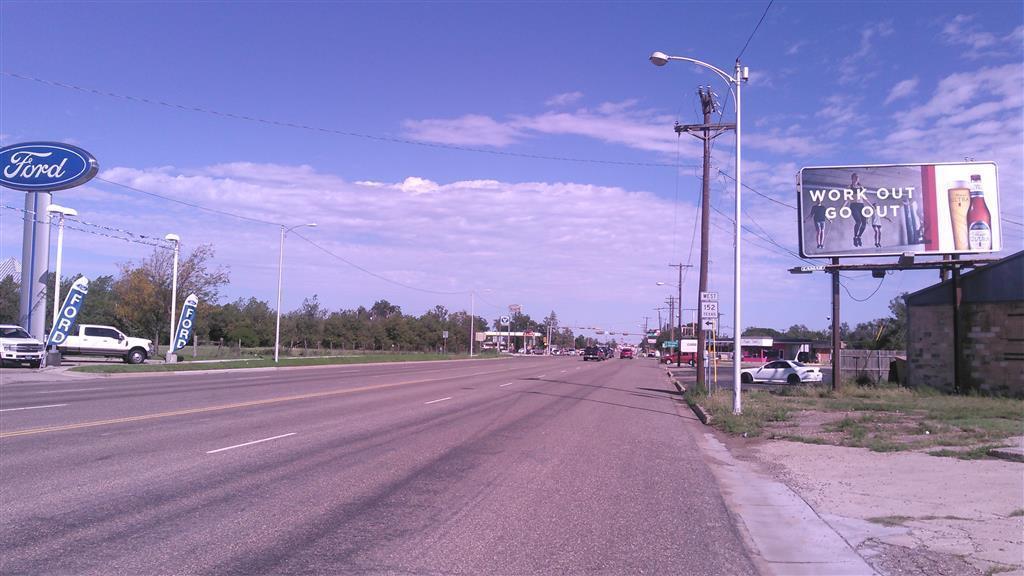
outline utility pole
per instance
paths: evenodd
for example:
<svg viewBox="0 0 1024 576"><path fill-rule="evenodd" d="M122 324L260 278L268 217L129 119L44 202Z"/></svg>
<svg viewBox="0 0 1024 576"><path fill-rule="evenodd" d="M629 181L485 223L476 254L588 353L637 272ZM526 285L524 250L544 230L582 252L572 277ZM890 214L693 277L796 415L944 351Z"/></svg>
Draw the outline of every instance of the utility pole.
<svg viewBox="0 0 1024 576"><path fill-rule="evenodd" d="M682 328L682 314L683 310L682 301L682 293L683 277L682 272L683 268L691 268L693 265L679 263L677 264L669 264L670 267L678 267L678 282L677 286L678 292L678 322L679 348L677 348L677 368L681 366L681 350Z"/></svg>
<svg viewBox="0 0 1024 576"><path fill-rule="evenodd" d="M707 291L709 252L710 202L710 169L711 141L726 130L735 129L736 124L711 124L711 116L717 109L710 86L698 87L698 94L701 100L703 115L703 123L698 125L675 125L676 134L689 133L703 141L703 164L701 206L701 240L700 269L698 295L698 301L700 294ZM698 330L697 381L699 386L706 386L704 353L707 345L702 313L698 302L697 322Z"/></svg>
<svg viewBox="0 0 1024 576"><path fill-rule="evenodd" d="M644 316L644 332L642 349L646 352L649 348L649 343L647 342L648 338L648 330L649 332L648 324L649 316Z"/></svg>
<svg viewBox="0 0 1024 576"><path fill-rule="evenodd" d="M671 339L676 341L677 346L676 349L678 352L679 348L679 343L677 339L675 330L676 328L673 321L675 318L674 314L675 306L675 296L670 295L666 301L669 306L669 324L671 327Z"/></svg>

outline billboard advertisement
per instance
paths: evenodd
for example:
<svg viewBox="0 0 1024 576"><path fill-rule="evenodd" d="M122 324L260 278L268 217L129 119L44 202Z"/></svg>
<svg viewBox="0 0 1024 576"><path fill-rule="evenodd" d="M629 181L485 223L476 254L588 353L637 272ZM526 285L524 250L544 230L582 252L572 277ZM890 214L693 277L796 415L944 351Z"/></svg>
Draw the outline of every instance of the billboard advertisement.
<svg viewBox="0 0 1024 576"><path fill-rule="evenodd" d="M994 162L966 162L961 163L804 167L798 175L798 202L800 253L805 257L857 257L913 254L966 254L995 252L1001 249L997 168Z"/></svg>

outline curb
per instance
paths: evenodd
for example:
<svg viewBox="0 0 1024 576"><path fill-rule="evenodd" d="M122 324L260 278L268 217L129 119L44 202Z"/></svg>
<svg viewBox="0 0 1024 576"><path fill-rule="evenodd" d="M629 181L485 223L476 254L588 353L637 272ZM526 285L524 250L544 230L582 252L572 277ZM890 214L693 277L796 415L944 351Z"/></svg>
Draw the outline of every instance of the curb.
<svg viewBox="0 0 1024 576"><path fill-rule="evenodd" d="M708 412L701 406L698 404L694 403L689 405L694 413L700 419L703 424L710 426L712 422L712 415Z"/></svg>
<svg viewBox="0 0 1024 576"><path fill-rule="evenodd" d="M1019 448L999 448L991 449L986 453L990 456L1004 460L1024 463L1024 452Z"/></svg>

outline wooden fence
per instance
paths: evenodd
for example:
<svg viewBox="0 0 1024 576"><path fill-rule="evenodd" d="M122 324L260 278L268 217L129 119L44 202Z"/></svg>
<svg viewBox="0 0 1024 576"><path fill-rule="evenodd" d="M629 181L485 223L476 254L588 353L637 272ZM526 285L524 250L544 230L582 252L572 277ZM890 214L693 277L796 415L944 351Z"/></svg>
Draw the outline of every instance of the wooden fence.
<svg viewBox="0 0 1024 576"><path fill-rule="evenodd" d="M841 368L844 378L854 378L876 384L888 381L890 372L890 364L895 360L905 360L907 352L900 350L863 350L843 349L841 353Z"/></svg>

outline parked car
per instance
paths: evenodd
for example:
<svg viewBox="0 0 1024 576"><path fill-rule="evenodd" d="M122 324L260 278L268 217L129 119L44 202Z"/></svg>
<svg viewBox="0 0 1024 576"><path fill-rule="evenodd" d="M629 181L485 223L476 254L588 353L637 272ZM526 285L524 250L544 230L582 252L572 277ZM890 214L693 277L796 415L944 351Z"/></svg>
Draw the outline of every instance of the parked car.
<svg viewBox="0 0 1024 576"><path fill-rule="evenodd" d="M14 365L26 365L32 368L37 368L41 365L45 352L45 343L34 338L22 327L15 325L0 325L0 366L9 364Z"/></svg>
<svg viewBox="0 0 1024 576"><path fill-rule="evenodd" d="M690 366L696 366L696 353L690 352L682 352L680 358L680 353L675 352L673 353L669 353L662 356L660 362L668 364L678 364L676 363L686 364Z"/></svg>
<svg viewBox="0 0 1024 576"><path fill-rule="evenodd" d="M628 348L624 348L620 351L619 358L622 359L634 359L634 351Z"/></svg>
<svg viewBox="0 0 1024 576"><path fill-rule="evenodd" d="M584 361L593 360L600 361L605 360L607 356L602 348L595 346L590 346L584 349L583 358Z"/></svg>
<svg viewBox="0 0 1024 576"><path fill-rule="evenodd" d="M823 375L819 369L807 366L800 362L789 360L776 360L765 364L758 368L741 370L741 379L742 383L765 382L783 382L789 384L798 384L806 382L821 382Z"/></svg>
<svg viewBox="0 0 1024 576"><path fill-rule="evenodd" d="M129 337L114 327L97 325L79 325L76 331L68 336L62 344L57 346L63 357L76 355L112 357L122 358L126 363L133 364L143 363L153 352L152 340Z"/></svg>

